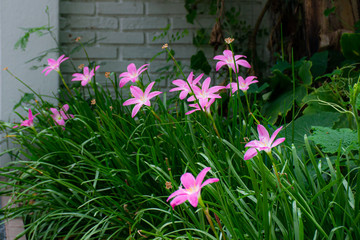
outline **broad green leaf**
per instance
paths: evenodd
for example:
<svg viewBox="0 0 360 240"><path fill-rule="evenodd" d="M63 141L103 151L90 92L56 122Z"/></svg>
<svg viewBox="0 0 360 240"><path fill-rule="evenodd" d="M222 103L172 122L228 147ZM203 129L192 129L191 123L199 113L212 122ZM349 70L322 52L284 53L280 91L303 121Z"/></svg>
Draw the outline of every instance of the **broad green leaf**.
<svg viewBox="0 0 360 240"><path fill-rule="evenodd" d="M311 131L312 127L316 126L331 127L338 121L341 114L336 112L319 112L317 113L304 115L300 117L294 121L294 143L296 147L298 147L303 146L304 142L304 135L306 134L307 136L311 135ZM285 129L286 134L285 135L287 140L291 141L292 137L292 124L289 124L287 128Z"/></svg>
<svg viewBox="0 0 360 240"><path fill-rule="evenodd" d="M344 33L341 37L340 43L342 52L345 58L353 60L360 60L360 33Z"/></svg>
<svg viewBox="0 0 360 240"><path fill-rule="evenodd" d="M308 138L321 147L323 152L328 153L335 154L338 150L341 143L341 149L346 149L346 151L353 149L358 149L358 141L356 132L348 128L335 129L335 130L328 127L322 127L318 126L313 128L314 131L312 135L308 137Z"/></svg>
<svg viewBox="0 0 360 240"><path fill-rule="evenodd" d="M35 100L35 95L32 93L25 93L23 97L20 100L13 108L13 110L17 109L18 107L22 105L22 103L28 103L32 100Z"/></svg>
<svg viewBox="0 0 360 240"><path fill-rule="evenodd" d="M293 91L289 91L284 93L275 99L275 100L265 103L261 111L266 117L271 117L270 121L273 125L275 123L279 115L282 116L286 116L286 115L292 107L293 99ZM295 99L297 103L301 102L307 92L306 88L301 86L302 87L297 87L295 91Z"/></svg>
<svg viewBox="0 0 360 240"><path fill-rule="evenodd" d="M200 70L204 72L205 74L209 74L211 70L211 67L207 60L203 51L201 50L196 53L196 54L191 57L190 66L192 69L196 70Z"/></svg>
<svg viewBox="0 0 360 240"><path fill-rule="evenodd" d="M308 85L308 86L312 84L312 78L313 78L310 70L312 66L312 62L310 61L304 61L304 63L300 66L298 74L302 82L300 83L303 85Z"/></svg>
<svg viewBox="0 0 360 240"><path fill-rule="evenodd" d="M327 103L334 104L339 104L339 100L333 93L329 86L330 85L324 85L318 88L313 92L303 98L303 103L308 105L306 109L305 109L303 113L306 114L314 114L320 112L336 112L336 110L332 107L330 105L326 105L325 102Z"/></svg>
<svg viewBox="0 0 360 240"><path fill-rule="evenodd" d="M322 52L318 52L313 55L310 60L312 63L311 72L313 77L315 78L325 73L327 68L328 56L328 51L324 51Z"/></svg>
<svg viewBox="0 0 360 240"><path fill-rule="evenodd" d="M270 84L273 85L281 84L282 85L290 85L292 83L292 79L288 77L288 76L284 74L279 70L278 71L277 69L272 72L273 75L269 78L271 78Z"/></svg>
<svg viewBox="0 0 360 240"><path fill-rule="evenodd" d="M342 72L340 69L336 69L334 70L330 73L326 74L316 77L315 81L322 78L327 78L325 77L329 78L332 78L336 76L340 76Z"/></svg>
<svg viewBox="0 0 360 240"><path fill-rule="evenodd" d="M271 69L271 71L280 70L278 71L282 72L287 69L291 69L291 64L285 61L280 61L276 63Z"/></svg>

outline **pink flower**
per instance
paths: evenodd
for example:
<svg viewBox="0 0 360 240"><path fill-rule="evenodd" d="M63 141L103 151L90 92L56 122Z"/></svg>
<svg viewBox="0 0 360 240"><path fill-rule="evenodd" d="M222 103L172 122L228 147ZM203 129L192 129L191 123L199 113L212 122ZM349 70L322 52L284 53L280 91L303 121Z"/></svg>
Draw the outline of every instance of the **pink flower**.
<svg viewBox="0 0 360 240"><path fill-rule="evenodd" d="M57 125L65 126L65 120L67 120L70 116L70 118L74 118L74 115L70 114L66 114L65 112L67 112L69 108L68 104L65 104L59 111L55 108L50 108L50 109L53 114L51 116Z"/></svg>
<svg viewBox="0 0 360 240"><path fill-rule="evenodd" d="M23 121L22 122L20 126L33 127L34 125L34 118L40 113L38 113L34 115L33 116L32 112L30 108L28 111L28 119L27 119ZM15 126L12 128L16 128L19 126Z"/></svg>
<svg viewBox="0 0 360 240"><path fill-rule="evenodd" d="M244 81L243 77L239 76L238 79L239 85L239 89L245 92L249 89L249 85L259 82L256 80L252 80L256 78L256 76L251 76L247 77ZM235 93L238 89L238 83L234 82L232 83L230 83L225 87L229 89L231 88L232 89L232 93Z"/></svg>
<svg viewBox="0 0 360 240"><path fill-rule="evenodd" d="M216 65L216 71L218 71L222 66L226 65L230 68L235 72L235 68L234 60L232 51L228 50L224 50L223 53L223 55L217 55L212 59L219 60ZM239 72L239 65L240 65L247 68L251 68L250 64L245 60L241 59L241 60L238 59L242 58L246 58L246 56L242 55L235 55L236 69L237 70L236 72Z"/></svg>
<svg viewBox="0 0 360 240"><path fill-rule="evenodd" d="M194 108L196 109L191 110L184 114L188 115L196 111L202 110L209 114L210 114L210 107L215 100L215 98L211 98L210 101L208 98L206 102L202 101L201 104L202 102L201 109L197 103L193 104L189 104L189 106Z"/></svg>
<svg viewBox="0 0 360 240"><path fill-rule="evenodd" d="M202 187L203 187L211 183L217 182L220 180L217 178L213 178L207 179L204 183L203 180L207 172L212 168L208 167L205 167L199 174L196 178L195 180L194 176L190 173L186 173L181 176L181 182L185 189L181 187L176 191L169 196L167 200L167 202L172 198L174 198L171 202L170 204L174 210L174 207L183 203L187 200L188 200L193 207L197 207L201 192Z"/></svg>
<svg viewBox="0 0 360 240"><path fill-rule="evenodd" d="M136 104L133 109L132 111L132 115L133 119L134 117L138 112L142 106L143 105L150 106L150 99L162 93L163 92L158 91L150 92L155 82L151 82L147 87L144 92L138 87L134 86L130 86L130 88L131 94L135 97L125 101L123 104L124 106L129 105Z"/></svg>
<svg viewBox="0 0 360 240"><path fill-rule="evenodd" d="M61 70L59 68L60 64L70 58L66 57L64 56L66 55L61 55L57 60L50 58L48 60L48 66L41 72L44 73L45 71L45 76L47 76L52 70L56 70L54 71L58 72Z"/></svg>
<svg viewBox="0 0 360 240"><path fill-rule="evenodd" d="M194 75L192 71L188 76L187 81L185 81L181 79L174 80L172 83L179 87L176 87L170 90L170 92L177 91L181 91L179 98L182 100L183 99L190 93L192 92L190 88L191 87L193 89L203 76L205 74L201 74L194 80L193 81ZM190 84L190 87L189 86Z"/></svg>
<svg viewBox="0 0 360 240"><path fill-rule="evenodd" d="M150 64L145 64L138 69L136 69L136 67L134 63L132 63L127 66L127 68L128 72L124 72L119 75L119 78L122 78L119 83L119 87L123 87L126 83L130 81L135 82L139 80L139 77L141 73L147 70L147 68L146 67Z"/></svg>
<svg viewBox="0 0 360 240"><path fill-rule="evenodd" d="M258 151L263 151L263 150L268 153L270 153L272 148L276 146L285 141L285 138L280 138L276 140L275 139L275 138L282 128L282 127L278 128L272 135L270 139L269 134L265 127L259 124L257 127L258 134L259 136L259 140L255 140L251 141L244 146L246 147L250 147L246 152L244 156L244 160L247 160L252 158L257 155Z"/></svg>
<svg viewBox="0 0 360 240"><path fill-rule="evenodd" d="M202 85L202 87L201 89L195 85L193 90L196 97L198 99L201 106L205 106L208 102L208 99L211 98L221 98L219 94L215 94L220 90L226 88L225 86L216 86L209 88L209 87L211 80L210 77L206 78ZM194 96L192 96L188 98L188 101L194 101L196 100Z"/></svg>
<svg viewBox="0 0 360 240"><path fill-rule="evenodd" d="M96 66L94 70L93 68L89 73L89 69L88 67L84 67L83 72L83 74L79 73L75 73L71 76L75 77L70 81L81 81L81 85L84 86L91 82L92 77L96 74L93 72L98 70L100 66Z"/></svg>

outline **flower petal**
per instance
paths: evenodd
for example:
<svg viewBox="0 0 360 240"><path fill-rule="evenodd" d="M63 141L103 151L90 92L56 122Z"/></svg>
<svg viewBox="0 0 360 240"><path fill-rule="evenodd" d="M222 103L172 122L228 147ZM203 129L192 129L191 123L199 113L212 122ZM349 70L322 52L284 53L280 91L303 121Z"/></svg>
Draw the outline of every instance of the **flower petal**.
<svg viewBox="0 0 360 240"><path fill-rule="evenodd" d="M181 179L180 179L183 186L187 189L191 187L194 187L195 185L195 180L194 176L190 173L184 173L181 177Z"/></svg>
<svg viewBox="0 0 360 240"><path fill-rule="evenodd" d="M280 144L285 141L285 138L280 138L276 140L275 140L273 144L271 145L271 149L272 148Z"/></svg>
<svg viewBox="0 0 360 240"><path fill-rule="evenodd" d="M188 198L188 199L190 203L193 207L197 207L198 203L198 192L196 192L194 193L189 195Z"/></svg>
<svg viewBox="0 0 360 240"><path fill-rule="evenodd" d="M149 94L147 97L148 100L160 94L161 94L163 93L159 91L155 91L150 93Z"/></svg>
<svg viewBox="0 0 360 240"><path fill-rule="evenodd" d="M196 178L195 184L198 186L200 186L203 181L204 178L207 172L212 168L209 167L204 168L201 172L200 172Z"/></svg>
<svg viewBox="0 0 360 240"><path fill-rule="evenodd" d="M151 82L147 87L145 90L144 95L147 96L150 92L152 88L155 83L156 82Z"/></svg>
<svg viewBox="0 0 360 240"><path fill-rule="evenodd" d="M190 101L195 101L195 97L194 96L190 96L187 100L187 101L192 102Z"/></svg>
<svg viewBox="0 0 360 240"><path fill-rule="evenodd" d="M183 203L187 200L188 200L188 196L186 195L182 195L178 196L171 201L170 204L173 209L174 209L174 207Z"/></svg>
<svg viewBox="0 0 360 240"><path fill-rule="evenodd" d="M245 145L245 149L247 147L252 147L257 148L263 146L263 143L257 140L253 140L249 142Z"/></svg>
<svg viewBox="0 0 360 240"><path fill-rule="evenodd" d="M139 75L143 72L147 70L147 68L146 67L150 65L148 64L144 64L144 65L140 67L137 71L137 75Z"/></svg>
<svg viewBox="0 0 360 240"><path fill-rule="evenodd" d="M233 59L233 54L231 50L224 50L223 53L224 57L228 60Z"/></svg>
<svg viewBox="0 0 360 240"><path fill-rule="evenodd" d="M119 83L119 87L122 88L125 84L131 80L130 78L122 78Z"/></svg>
<svg viewBox="0 0 360 240"><path fill-rule="evenodd" d="M282 127L282 126L275 131L274 132L271 137L269 143L270 144L274 141L279 132L281 131Z"/></svg>
<svg viewBox="0 0 360 240"><path fill-rule="evenodd" d="M191 114L196 111L199 111L200 109L201 108L198 108L191 110L185 113L185 115L187 115Z"/></svg>
<svg viewBox="0 0 360 240"><path fill-rule="evenodd" d="M132 111L132 115L131 115L133 119L135 116L138 112L142 106L144 104L140 104L140 103L136 105L135 105Z"/></svg>
<svg viewBox="0 0 360 240"><path fill-rule="evenodd" d="M194 85L198 83L204 75L204 73L200 74L192 83L193 85L194 83Z"/></svg>
<svg viewBox="0 0 360 240"><path fill-rule="evenodd" d="M123 103L123 107L124 106L130 105L137 104L139 103L138 99L134 98L132 98L127 100Z"/></svg>
<svg viewBox="0 0 360 240"><path fill-rule="evenodd" d="M89 82L90 81L85 80L84 79L81 83L82 86L86 86Z"/></svg>
<svg viewBox="0 0 360 240"><path fill-rule="evenodd" d="M55 108L50 108L50 111L55 115L59 115L59 113L57 109Z"/></svg>
<svg viewBox="0 0 360 240"><path fill-rule="evenodd" d="M258 126L257 124L257 129L259 136L259 140L262 142L268 142L269 138L270 138L269 135L268 131L266 129L263 125L259 124Z"/></svg>
<svg viewBox="0 0 360 240"><path fill-rule="evenodd" d="M128 74L129 73L135 73L136 71L136 67L134 63L130 63L127 67Z"/></svg>
<svg viewBox="0 0 360 240"><path fill-rule="evenodd" d="M204 182L200 187L202 188L203 187L209 184L216 182L220 181L219 180L218 178L212 178L208 179L205 181Z"/></svg>
<svg viewBox="0 0 360 240"><path fill-rule="evenodd" d="M244 160L248 160L252 158L258 154L257 150L254 148L249 148L246 152L244 156Z"/></svg>
<svg viewBox="0 0 360 240"><path fill-rule="evenodd" d="M251 65L245 60L237 60L236 63L238 65L240 65L246 68L251 68Z"/></svg>
<svg viewBox="0 0 360 240"><path fill-rule="evenodd" d="M190 85L193 81L193 79L194 75L193 72L190 72L190 73L187 78L187 81Z"/></svg>
<svg viewBox="0 0 360 240"><path fill-rule="evenodd" d="M181 86L187 85L187 84L184 80L180 79L179 79L172 81L172 85L173 84L180 87Z"/></svg>
<svg viewBox="0 0 360 240"><path fill-rule="evenodd" d="M226 57L222 55L218 55L213 58L214 60L225 61L228 59L224 58Z"/></svg>
<svg viewBox="0 0 360 240"><path fill-rule="evenodd" d="M211 78L209 77L207 78L206 78L202 85L202 91L204 92L208 92L209 86L210 86Z"/></svg>
<svg viewBox="0 0 360 240"><path fill-rule="evenodd" d="M182 101L185 97L186 99L187 94L188 96L188 91L183 90L183 92L182 90L179 96L179 97Z"/></svg>
<svg viewBox="0 0 360 240"><path fill-rule="evenodd" d="M130 90L131 94L137 99L141 99L139 98L143 97L144 93L143 92L139 87L135 86L130 86Z"/></svg>
<svg viewBox="0 0 360 240"><path fill-rule="evenodd" d="M66 112L69 110L69 106L70 105L66 104L62 106L61 110L62 110Z"/></svg>
<svg viewBox="0 0 360 240"><path fill-rule="evenodd" d="M176 196L181 195L188 195L185 189L180 189L176 191L171 194L166 201L168 202L170 199Z"/></svg>
<svg viewBox="0 0 360 240"><path fill-rule="evenodd" d="M29 120L33 119L33 116L32 111L29 107L28 114L28 118Z"/></svg>
<svg viewBox="0 0 360 240"><path fill-rule="evenodd" d="M227 65L226 62L222 61L218 61L220 62L217 62L216 67L216 71L218 71L222 66Z"/></svg>

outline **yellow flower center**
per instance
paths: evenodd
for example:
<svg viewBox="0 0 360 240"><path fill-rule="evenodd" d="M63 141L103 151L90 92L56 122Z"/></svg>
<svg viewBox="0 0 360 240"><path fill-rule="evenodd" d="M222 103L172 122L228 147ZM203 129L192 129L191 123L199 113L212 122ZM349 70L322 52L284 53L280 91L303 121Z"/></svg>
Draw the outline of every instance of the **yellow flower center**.
<svg viewBox="0 0 360 240"><path fill-rule="evenodd" d="M187 189L186 189L189 195L193 193L198 191L198 186L193 186L191 187Z"/></svg>

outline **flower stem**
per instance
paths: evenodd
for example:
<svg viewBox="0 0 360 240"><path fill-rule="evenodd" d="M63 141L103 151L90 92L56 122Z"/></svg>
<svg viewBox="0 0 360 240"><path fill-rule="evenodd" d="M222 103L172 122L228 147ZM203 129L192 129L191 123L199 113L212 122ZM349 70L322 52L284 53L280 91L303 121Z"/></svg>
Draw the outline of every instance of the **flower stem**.
<svg viewBox="0 0 360 240"><path fill-rule="evenodd" d="M212 122L213 126L214 129L218 137L221 138L217 128L214 120L211 114L208 114Z"/></svg>
<svg viewBox="0 0 360 240"><path fill-rule="evenodd" d="M247 105L249 113L251 113L250 105L249 102L248 98L247 93L246 91L242 92L244 93Z"/></svg>
<svg viewBox="0 0 360 240"><path fill-rule="evenodd" d="M66 83L60 71L57 71L65 87L71 96L73 96L73 95Z"/></svg>
<svg viewBox="0 0 360 240"><path fill-rule="evenodd" d="M151 111L154 116L160 121L158 122L162 122L159 116L155 113L153 109L151 107Z"/></svg>
<svg viewBox="0 0 360 240"><path fill-rule="evenodd" d="M198 201L199 201L200 206L201 206L204 213L214 233L216 237L216 239L219 239L218 233L216 232L213 222L211 218L211 215L210 215L208 207L206 207L201 198L201 196L200 196Z"/></svg>
<svg viewBox="0 0 360 240"><path fill-rule="evenodd" d="M280 179L279 174L276 167L275 160L272 155L271 152L272 151L268 152L267 153L267 154L271 160L274 170L276 176L279 183L280 188L282 188L282 185Z"/></svg>
<svg viewBox="0 0 360 240"><path fill-rule="evenodd" d="M28 85L12 73L10 70L6 69L7 72L17 80L25 86L39 98L42 102L43 104L44 102L41 96L37 93Z"/></svg>

